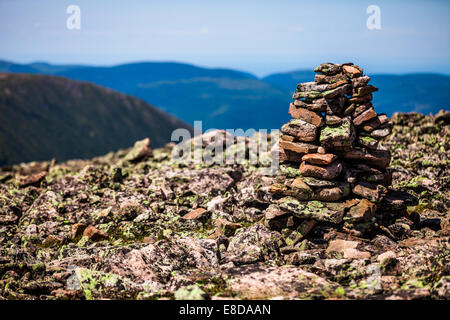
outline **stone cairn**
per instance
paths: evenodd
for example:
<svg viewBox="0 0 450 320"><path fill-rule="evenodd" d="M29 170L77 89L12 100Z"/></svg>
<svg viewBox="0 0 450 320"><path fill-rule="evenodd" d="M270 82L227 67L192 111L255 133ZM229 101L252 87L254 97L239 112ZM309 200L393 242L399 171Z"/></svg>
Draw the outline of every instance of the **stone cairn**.
<svg viewBox="0 0 450 320"><path fill-rule="evenodd" d="M364 75L361 68L351 63L340 64L324 63L316 68L315 82L299 83L293 97L294 101L290 104L289 114L294 118L282 126L279 144L279 162L294 165L294 173L280 179L268 189L277 201L266 210L266 225L273 229L283 229L287 232L288 244L297 242L319 223L336 225L343 222L355 230L355 234L363 234L373 219L377 209L381 206L392 179L391 172L387 170L391 157L389 150L381 145L380 141L392 132L392 124L386 114L377 114L372 104L372 93L379 89L369 83L370 77Z"/></svg>

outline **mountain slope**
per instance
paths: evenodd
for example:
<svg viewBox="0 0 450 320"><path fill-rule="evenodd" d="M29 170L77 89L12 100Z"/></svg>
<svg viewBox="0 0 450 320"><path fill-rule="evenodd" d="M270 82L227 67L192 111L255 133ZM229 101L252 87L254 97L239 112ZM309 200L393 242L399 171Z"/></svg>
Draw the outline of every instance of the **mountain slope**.
<svg viewBox="0 0 450 320"><path fill-rule="evenodd" d="M403 75L383 74L376 74L370 75L371 79L370 83L378 87L379 91L374 93L373 102L378 112L383 112L391 115L395 112L408 112L413 111L425 113L436 113L441 109L450 109L450 77L445 75L437 74L419 73L421 74L407 74ZM281 89L292 93L296 88L297 83L303 82L314 81L314 73L309 71L300 70L291 72L274 74L261 79Z"/></svg>
<svg viewBox="0 0 450 320"><path fill-rule="evenodd" d="M169 142L171 133L175 129L180 127L192 130L190 126L136 98L88 83L75 81L61 77L39 75L2 73L0 77L0 166L25 161L45 160L53 158L64 160L72 158L86 158L104 154L110 151L130 146L135 141L149 136L153 147L157 147Z"/></svg>
<svg viewBox="0 0 450 320"><path fill-rule="evenodd" d="M133 95L153 104L189 123L199 120L203 120L203 128L276 128L284 122L284 118L267 118L268 114L273 113L273 107L285 105L286 97L283 91L259 80L247 73L224 69L208 69L180 63L135 63L111 67L97 67L73 69L58 73L69 78L94 82Z"/></svg>
<svg viewBox="0 0 450 320"><path fill-rule="evenodd" d="M278 128L290 118L287 111L294 90L299 82L314 81L314 73L310 70L301 70L290 72L273 74L260 79L248 73L226 69L209 69L181 63L155 62L134 63L108 67L65 65L55 65L40 63L21 65L2 61L0 65L0 71L38 73L60 75L73 79L93 82L140 98L191 124L196 120L203 120L203 129L212 128L244 128L267 129ZM404 75L376 74L371 76L373 84L379 87L379 91L374 94L374 102L378 112L384 112L390 115L397 111L403 112L418 111L425 113L436 113L439 109L449 109L450 93L450 76L435 74L410 74Z"/></svg>
<svg viewBox="0 0 450 320"><path fill-rule="evenodd" d="M215 69L203 68L187 64L164 62L148 62L127 64L109 67L81 67L49 65L45 68L38 68L32 64L21 66L33 69L33 73L39 73L61 75L72 79L93 82L140 98L162 109L191 124L196 120L203 120L203 129L210 128L278 128L288 119L286 112L273 112L279 108L287 110L290 98L284 91L260 80L248 73L226 69ZM13 64L2 69L16 72L21 72L19 65ZM0 71L3 66L0 62Z"/></svg>

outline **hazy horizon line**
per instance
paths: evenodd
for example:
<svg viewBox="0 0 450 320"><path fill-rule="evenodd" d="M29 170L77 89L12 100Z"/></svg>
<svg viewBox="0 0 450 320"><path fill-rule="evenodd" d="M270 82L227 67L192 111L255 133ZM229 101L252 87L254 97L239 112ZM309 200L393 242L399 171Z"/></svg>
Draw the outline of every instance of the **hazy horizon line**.
<svg viewBox="0 0 450 320"><path fill-rule="evenodd" d="M293 69L287 69L283 68L278 71L264 74L259 76L254 72L249 71L238 68L219 66L209 66L198 64L194 62L190 62L177 60L139 60L123 62L119 62L111 64L87 63L76 63L72 62L64 63L52 62L48 60L35 60L24 62L19 62L0 57L0 61L20 65L45 64L56 66L68 66L89 67L110 68L125 65L151 63L168 63L188 65L200 68L214 70L229 70L249 74L260 80L271 75L305 71L313 72L313 68L301 67ZM369 72L373 75L390 75L401 76L419 74L430 74L450 76L450 73L431 71L412 71L408 72ZM332 62L336 64L340 62Z"/></svg>

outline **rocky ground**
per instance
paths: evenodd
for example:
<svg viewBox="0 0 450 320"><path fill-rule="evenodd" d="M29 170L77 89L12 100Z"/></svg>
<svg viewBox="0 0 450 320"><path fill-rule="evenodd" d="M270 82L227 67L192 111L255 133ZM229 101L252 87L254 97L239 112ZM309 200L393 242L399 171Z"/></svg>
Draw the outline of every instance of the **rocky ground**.
<svg viewBox="0 0 450 320"><path fill-rule="evenodd" d="M339 219L329 214L320 203L312 202L313 208L297 209L307 216L304 220L285 214L296 210L295 201L288 197L279 199L270 192L270 186L298 175L298 167L282 165L278 176L264 176L257 167L248 164L224 166L191 164L187 165L175 164L170 158L171 146L151 151L145 139L133 148L90 160L75 160L62 163L30 163L1 169L0 177L0 299L9 299L319 299L450 299L449 239L450 231L450 174L449 170L450 128L450 112L442 112L433 117L415 113L394 115L391 120L394 124L393 133L384 143L392 152L393 189L406 192L418 198L417 202L400 197L388 199L388 205L369 221L358 225L352 224L350 217L359 213L359 204L343 208ZM286 225L300 223L299 234L294 234ZM407 206L405 211L395 210L396 206Z"/></svg>

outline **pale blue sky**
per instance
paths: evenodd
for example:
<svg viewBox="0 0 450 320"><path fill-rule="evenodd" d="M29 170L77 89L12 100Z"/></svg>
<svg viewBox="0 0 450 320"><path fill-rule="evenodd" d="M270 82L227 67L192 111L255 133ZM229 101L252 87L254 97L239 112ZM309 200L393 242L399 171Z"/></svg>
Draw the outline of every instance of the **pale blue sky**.
<svg viewBox="0 0 450 320"><path fill-rule="evenodd" d="M350 61L361 64L368 73L388 72L399 73L423 71L440 72L450 74L450 0L394 0L302 1L276 0L272 1L256 0L191 1L113 0L0 0L0 58L17 62L48 61L54 63L74 63L106 65L138 61L181 61L209 67L224 67L245 70L260 76L275 72L313 67L323 61L340 62ZM71 3L81 7L81 30L71 31L66 28L66 9ZM381 30L367 30L366 25L366 8L373 3L381 8Z"/></svg>

